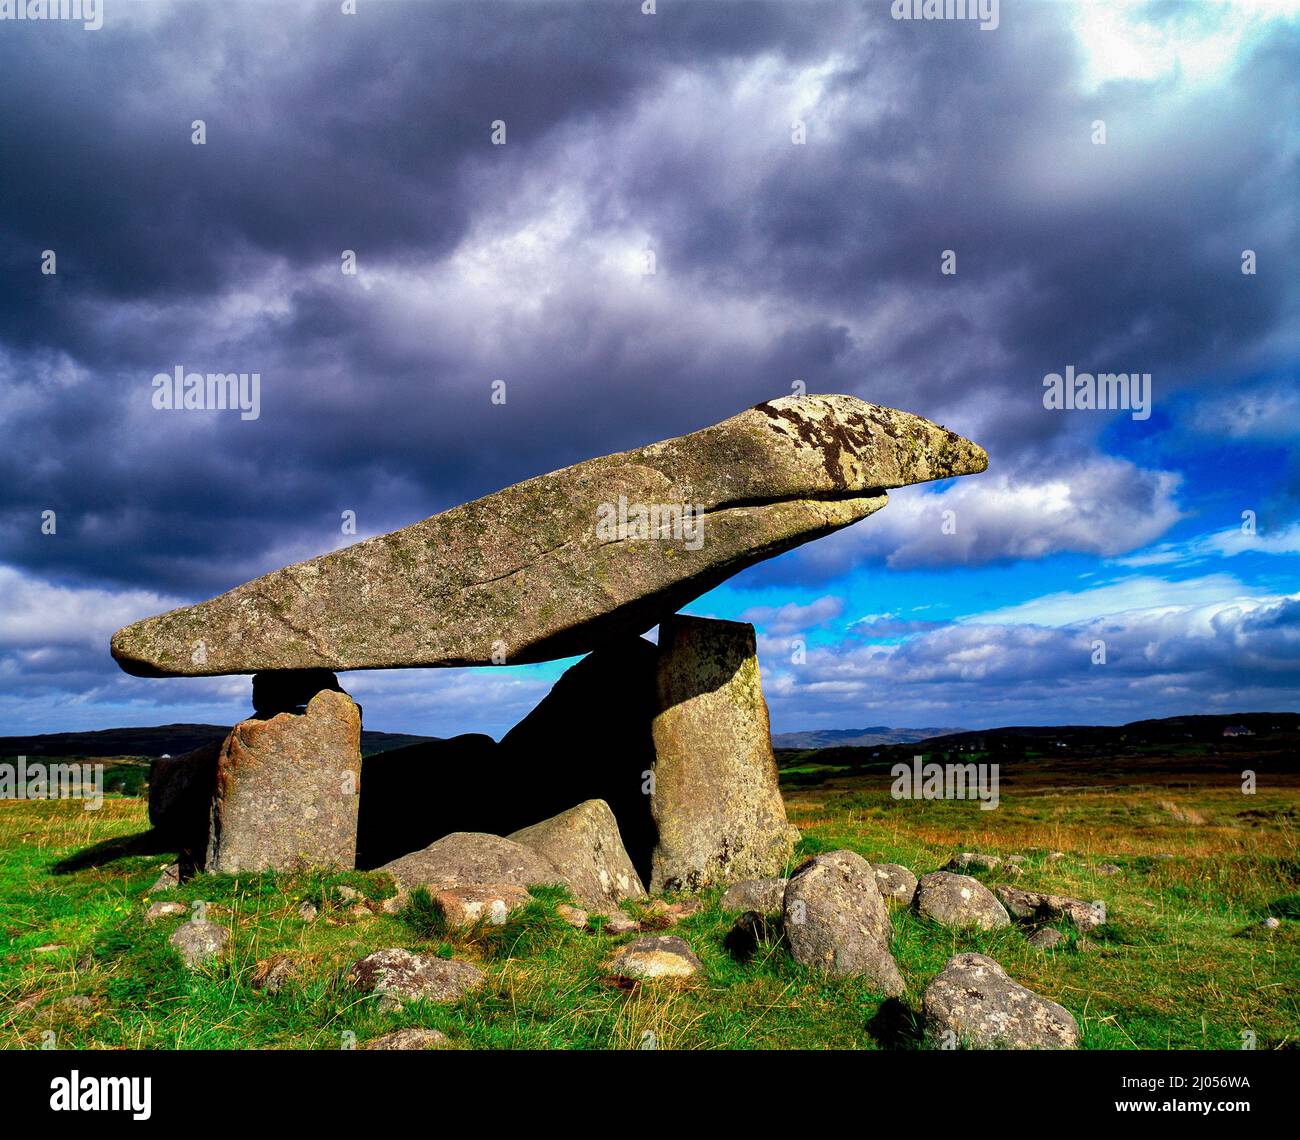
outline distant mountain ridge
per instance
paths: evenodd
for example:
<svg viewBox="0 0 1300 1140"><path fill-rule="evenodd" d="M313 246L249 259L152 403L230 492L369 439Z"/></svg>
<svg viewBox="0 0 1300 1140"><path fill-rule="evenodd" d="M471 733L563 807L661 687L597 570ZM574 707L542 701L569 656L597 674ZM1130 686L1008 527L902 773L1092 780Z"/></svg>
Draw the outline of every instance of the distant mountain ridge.
<svg viewBox="0 0 1300 1140"><path fill-rule="evenodd" d="M230 731L230 726L181 723L159 726L20 736L0 737L0 757L27 756L79 756L84 757L180 755L225 737ZM433 737L362 730L361 751L365 755L437 739Z"/></svg>
<svg viewBox="0 0 1300 1140"><path fill-rule="evenodd" d="M831 729L777 734L773 736L773 747L777 749L813 749L833 747L857 747L899 743L912 743L938 736L952 735L965 731L958 727L899 728L880 725L856 729Z"/></svg>

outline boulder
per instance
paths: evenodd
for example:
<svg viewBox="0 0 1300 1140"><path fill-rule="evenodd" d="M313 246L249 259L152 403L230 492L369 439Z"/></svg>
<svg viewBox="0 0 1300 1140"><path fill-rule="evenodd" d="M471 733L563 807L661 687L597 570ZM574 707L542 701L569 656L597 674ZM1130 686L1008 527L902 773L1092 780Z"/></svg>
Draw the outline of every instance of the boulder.
<svg viewBox="0 0 1300 1140"><path fill-rule="evenodd" d="M961 873L971 870L992 870L998 867L1002 861L1000 857L995 855L975 852L962 852L950 860L943 869L949 871Z"/></svg>
<svg viewBox="0 0 1300 1140"><path fill-rule="evenodd" d="M741 880L728 886L720 901L721 910L728 912L755 912L762 915L778 914L781 910L788 878L766 878Z"/></svg>
<svg viewBox="0 0 1300 1140"><path fill-rule="evenodd" d="M656 691L659 708L652 727L656 757L650 807L659 833L652 861L651 892L683 890L694 892L715 883L781 875L795 844L781 799L766 704L762 693L752 625L675 615L661 623Z"/></svg>
<svg viewBox="0 0 1300 1140"><path fill-rule="evenodd" d="M836 976L863 976L886 996L900 996L904 990L903 980L889 950L892 931L886 908L870 864L854 852L843 850L815 856L794 872L785 891L782 916L785 934L795 961Z"/></svg>
<svg viewBox="0 0 1300 1140"><path fill-rule="evenodd" d="M973 926L989 930L1009 925L1011 919L1000 902L982 883L972 877L941 871L926 874L919 880L913 904L917 913L945 926L960 927Z"/></svg>
<svg viewBox="0 0 1300 1140"><path fill-rule="evenodd" d="M385 1034L367 1043L364 1048L368 1050L387 1051L441 1049L449 1047L449 1041L445 1034L435 1029L408 1027Z"/></svg>
<svg viewBox="0 0 1300 1140"><path fill-rule="evenodd" d="M530 848L499 836L482 833L457 832L443 837L427 847L386 864L382 869L390 873L400 886L409 890L420 885L430 889L472 887L486 884L523 886L564 883L564 876L544 857Z"/></svg>
<svg viewBox="0 0 1300 1140"><path fill-rule="evenodd" d="M202 966L220 957L225 953L230 934L228 929L208 920L193 920L180 925L169 939L169 943L181 956L187 966L193 969Z"/></svg>
<svg viewBox="0 0 1300 1140"><path fill-rule="evenodd" d="M379 995L381 1009L398 1009L407 1001L451 1002L482 985L487 980L482 971L468 963L415 953L399 948L389 948L373 952L353 963L346 975L347 984L361 993Z"/></svg>
<svg viewBox="0 0 1300 1140"><path fill-rule="evenodd" d="M1026 939L1028 945L1040 950L1048 950L1062 947L1066 940L1065 935L1060 931L1052 927L1041 927Z"/></svg>
<svg viewBox="0 0 1300 1140"><path fill-rule="evenodd" d="M965 953L954 956L925 990L922 1003L926 1038L932 1045L989 1049L1072 1049L1079 1045L1080 1033L1074 1017L1061 1006L1012 981L997 962L979 953Z"/></svg>
<svg viewBox="0 0 1300 1140"><path fill-rule="evenodd" d="M701 431L542 475L400 529L265 575L208 601L140 621L115 633L111 649L122 669L141 676L210 675L286 670L458 666L534 662L582 654L617 636L640 633L747 566L849 525L886 505L886 489L985 470L988 458L977 445L922 418L841 395L781 397ZM685 507L703 530L682 524Z"/></svg>
<svg viewBox="0 0 1300 1140"><path fill-rule="evenodd" d="M313 696L304 714L281 713L268 720L249 719L236 725L224 743L219 756L206 868L212 872L232 873L312 868L346 869L354 866L361 762L359 709L345 693L325 689Z"/></svg>
<svg viewBox="0 0 1300 1140"><path fill-rule="evenodd" d="M894 863L871 864L878 888L885 899L910 906L915 893L918 881L916 875L904 866Z"/></svg>
<svg viewBox="0 0 1300 1140"><path fill-rule="evenodd" d="M592 799L543 821L510 834L507 838L537 852L563 873L575 897L586 906L595 907L645 895L644 887L623 845L617 822L605 800Z"/></svg>
<svg viewBox="0 0 1300 1140"><path fill-rule="evenodd" d="M702 965L686 941L678 937L661 935L640 938L620 948L607 962L605 968L608 975L627 981L650 981L687 978L702 972Z"/></svg>
<svg viewBox="0 0 1300 1140"><path fill-rule="evenodd" d="M1023 922L1045 923L1066 919L1082 932L1088 931L1105 923L1105 910L1103 906L1068 897L1030 891L1004 885L994 887L994 893L1012 917Z"/></svg>

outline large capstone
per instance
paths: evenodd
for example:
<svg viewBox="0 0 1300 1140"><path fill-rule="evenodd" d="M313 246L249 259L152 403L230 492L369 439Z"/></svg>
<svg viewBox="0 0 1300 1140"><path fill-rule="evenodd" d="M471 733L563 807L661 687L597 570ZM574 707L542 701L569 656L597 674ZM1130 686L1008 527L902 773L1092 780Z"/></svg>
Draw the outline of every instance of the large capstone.
<svg viewBox="0 0 1300 1140"><path fill-rule="evenodd" d="M521 483L382 536L265 575L206 602L138 622L115 633L111 651L124 670L139 675L213 675L281 670L326 670L523 663L580 655L621 635L640 633L745 567L860 520L886 504L886 489L985 470L988 458L979 446L918 416L835 394L772 400L692 434L583 463Z"/></svg>
<svg viewBox="0 0 1300 1140"><path fill-rule="evenodd" d="M657 683L658 710L652 728L656 756L651 807L659 838L653 855L651 893L678 889L694 892L715 883L783 875L794 846L794 831L787 822L771 743L768 713L761 686L752 625L676 615L661 623Z"/></svg>
<svg viewBox="0 0 1300 1140"><path fill-rule="evenodd" d="M360 712L347 694L326 689L312 697L303 714L281 713L265 720L248 719L233 727L218 756L206 869L226 873L309 868L352 868L355 858L360 772Z"/></svg>

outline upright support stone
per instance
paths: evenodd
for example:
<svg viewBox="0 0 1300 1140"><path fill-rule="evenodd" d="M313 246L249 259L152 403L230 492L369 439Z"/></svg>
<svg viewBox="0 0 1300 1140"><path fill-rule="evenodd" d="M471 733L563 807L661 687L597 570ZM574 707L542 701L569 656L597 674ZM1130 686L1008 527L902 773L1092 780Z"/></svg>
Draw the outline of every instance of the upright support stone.
<svg viewBox="0 0 1300 1140"><path fill-rule="evenodd" d="M345 692L324 687L309 699L304 713L283 712L266 719L248 719L235 726L223 745L218 760L207 856L207 871L228 873L307 868L352 868L355 858L360 782L360 710Z"/></svg>
<svg viewBox="0 0 1300 1140"><path fill-rule="evenodd" d="M652 862L651 894L666 890L697 890L714 883L782 875L797 835L788 823L779 790L767 708L762 694L753 625L676 615L661 623L656 687L657 709L652 728L656 756L651 807L659 835Z"/></svg>

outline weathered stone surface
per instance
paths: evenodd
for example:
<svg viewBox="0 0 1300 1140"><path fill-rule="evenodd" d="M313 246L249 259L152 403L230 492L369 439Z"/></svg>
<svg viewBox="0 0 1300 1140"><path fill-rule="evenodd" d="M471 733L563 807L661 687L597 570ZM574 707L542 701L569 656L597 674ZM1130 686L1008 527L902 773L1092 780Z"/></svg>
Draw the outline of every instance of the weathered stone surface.
<svg viewBox="0 0 1300 1140"><path fill-rule="evenodd" d="M935 1046L950 1043L959 1047L1015 1049L1068 1049L1077 1047L1081 1036L1075 1019L1066 1009L1011 980L997 962L981 954L967 953L955 955L925 990L922 1002L926 1037Z"/></svg>
<svg viewBox="0 0 1300 1140"><path fill-rule="evenodd" d="M745 912L752 911L762 915L768 915L780 913L788 880L784 878L770 878L742 880L731 884L721 897L720 904L721 909L728 912Z"/></svg>
<svg viewBox="0 0 1300 1140"><path fill-rule="evenodd" d="M351 965L346 977L347 984L363 993L380 995L380 1008L389 1009L399 1008L405 1001L424 1000L434 1002L451 1002L482 985L487 978L482 971L468 963L415 953L399 948L390 948L372 952Z"/></svg>
<svg viewBox="0 0 1300 1140"><path fill-rule="evenodd" d="M862 976L870 980L881 993L896 997L904 992L903 980L889 949L892 931L887 911L870 864L855 852L843 850L815 856L794 872L785 891L782 920L793 960L837 976Z"/></svg>
<svg viewBox="0 0 1300 1140"><path fill-rule="evenodd" d="M608 914L603 916L604 922L601 928L604 932L613 935L619 935L629 933L640 929L640 924L621 909L611 908Z"/></svg>
<svg viewBox="0 0 1300 1140"><path fill-rule="evenodd" d="M644 887L623 845L618 825L608 804L599 799L591 799L541 822L512 833L507 838L536 851L562 872L575 897L586 906L593 907L644 896Z"/></svg>
<svg viewBox="0 0 1300 1140"><path fill-rule="evenodd" d="M925 875L919 880L913 904L917 913L946 926L974 926L987 930L1009 925L1010 919L1006 911L994 895L979 881L968 876L939 871Z"/></svg>
<svg viewBox="0 0 1300 1140"><path fill-rule="evenodd" d="M205 920L193 920L180 925L169 939L170 945L178 951L187 966L194 968L201 966L224 954L231 932L218 924Z"/></svg>
<svg viewBox="0 0 1300 1140"><path fill-rule="evenodd" d="M994 893L1010 915L1020 921L1041 923L1066 919L1083 933L1103 924L1105 920L1105 910L1103 906L1068 897L1030 891L1005 885L994 887Z"/></svg>
<svg viewBox="0 0 1300 1140"><path fill-rule="evenodd" d="M872 868L879 890L884 898L906 905L910 905L915 894L918 881L916 875L904 866L893 863L872 864Z"/></svg>
<svg viewBox="0 0 1300 1140"><path fill-rule="evenodd" d="M214 742L182 755L158 757L151 762L148 789L148 810L150 823L162 837L180 850L183 861L202 865L208 841L211 802L215 791L218 761L222 747L222 742Z"/></svg>
<svg viewBox="0 0 1300 1140"><path fill-rule="evenodd" d="M702 972L702 965L687 942L677 936L648 936L636 940L619 949L606 964L606 970L611 976L631 981L649 981L686 978Z"/></svg>
<svg viewBox="0 0 1300 1140"><path fill-rule="evenodd" d="M651 893L678 890L697 891L714 883L781 875L793 849L794 839L781 799L766 704L762 693L752 625L673 615L660 625L657 682L658 712L652 725L656 756L651 809L660 836L653 855Z"/></svg>
<svg viewBox="0 0 1300 1140"><path fill-rule="evenodd" d="M481 833L456 832L443 837L423 849L388 863L383 867L402 887L453 888L477 886L487 884L524 887L537 884L564 883L564 877L546 858L530 848L503 837Z"/></svg>
<svg viewBox="0 0 1300 1140"><path fill-rule="evenodd" d="M148 894L152 894L176 888L181 884L181 869L179 863L172 863L163 868L162 872L149 889ZM202 840L206 846L206 834Z"/></svg>
<svg viewBox="0 0 1300 1140"><path fill-rule="evenodd" d="M886 505L885 489L985 470L988 458L977 445L914 415L835 395L773 399L699 432L545 474L399 530L263 576L209 601L138 622L114 634L111 652L126 671L141 675L208 675L317 668L330 670L495 663L503 646L512 664L561 658L588 651L616 636L641 632L745 567L855 522ZM691 531L641 542L637 531L601 531L602 508L622 505L634 520L637 508L688 504L703 521L703 542L694 542Z"/></svg>
<svg viewBox="0 0 1300 1140"><path fill-rule="evenodd" d="M364 1049L384 1051L441 1049L449 1047L449 1040L441 1031L433 1029L409 1027L385 1034L366 1044Z"/></svg>
<svg viewBox="0 0 1300 1140"><path fill-rule="evenodd" d="M480 886L465 886L431 891L431 899L443 915L448 925L454 927L472 926L482 921L492 925L504 925L511 912L527 904L531 897L525 887L511 884L487 884Z"/></svg>
<svg viewBox="0 0 1300 1140"><path fill-rule="evenodd" d="M1094 869L1098 875L1107 876L1112 876L1121 873L1122 868L1112 863L1103 863L1097 865Z"/></svg>
<svg viewBox="0 0 1300 1140"><path fill-rule="evenodd" d="M570 926L580 930L587 930L590 916L586 910L566 904L559 904L556 908L557 915Z"/></svg>
<svg viewBox="0 0 1300 1140"><path fill-rule="evenodd" d="M360 716L357 707L345 693L327 690L314 695L304 714L281 713L268 720L249 719L236 725L224 743L219 757L207 861L208 871L228 873L306 868L350 868L354 865L360 777Z"/></svg>
<svg viewBox="0 0 1300 1140"><path fill-rule="evenodd" d="M1027 943L1037 949L1044 951L1061 947L1066 940L1062 932L1052 927L1041 927L1026 939Z"/></svg>

